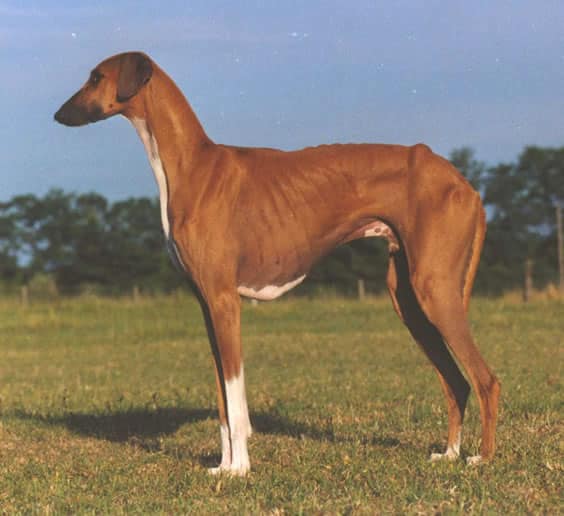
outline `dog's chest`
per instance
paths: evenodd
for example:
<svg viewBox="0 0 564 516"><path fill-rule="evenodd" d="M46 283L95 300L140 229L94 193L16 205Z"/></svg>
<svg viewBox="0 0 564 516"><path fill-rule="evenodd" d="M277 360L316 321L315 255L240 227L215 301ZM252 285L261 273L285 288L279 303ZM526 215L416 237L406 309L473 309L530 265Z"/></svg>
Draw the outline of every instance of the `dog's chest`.
<svg viewBox="0 0 564 516"><path fill-rule="evenodd" d="M151 165L159 191L161 218L163 230L168 243L170 239L170 227L168 215L168 187L165 173L159 153L157 142L155 138L148 129L147 125L145 120L140 118L132 118L131 122L137 131L140 138L144 145L150 165Z"/></svg>
<svg viewBox="0 0 564 516"><path fill-rule="evenodd" d="M143 143L158 186L160 203L161 219L162 226L166 241L166 245L169 256L176 269L182 272L187 272L186 268L182 260L170 229L170 224L168 214L168 185L163 165L159 153L158 145L156 140L149 130L144 119L134 118L131 121Z"/></svg>

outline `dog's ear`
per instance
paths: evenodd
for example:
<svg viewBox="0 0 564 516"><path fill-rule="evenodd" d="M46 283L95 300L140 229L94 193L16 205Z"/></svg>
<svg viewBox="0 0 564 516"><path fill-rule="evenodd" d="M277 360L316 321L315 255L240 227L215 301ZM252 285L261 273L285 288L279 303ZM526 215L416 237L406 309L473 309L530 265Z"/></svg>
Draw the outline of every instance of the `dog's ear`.
<svg viewBox="0 0 564 516"><path fill-rule="evenodd" d="M117 101L123 102L129 99L138 93L142 86L146 84L151 78L153 71L153 67L150 59L144 54L136 52L121 54L119 64L120 67L117 88Z"/></svg>

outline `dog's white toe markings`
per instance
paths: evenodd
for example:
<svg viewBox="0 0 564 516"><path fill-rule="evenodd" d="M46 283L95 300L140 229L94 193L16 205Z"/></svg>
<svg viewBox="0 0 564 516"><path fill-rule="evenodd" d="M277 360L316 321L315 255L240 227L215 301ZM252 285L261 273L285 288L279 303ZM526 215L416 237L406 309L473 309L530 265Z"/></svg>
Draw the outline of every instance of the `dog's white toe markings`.
<svg viewBox="0 0 564 516"><path fill-rule="evenodd" d="M444 460L452 461L457 459L460 454L461 432L458 432L457 438L453 444L448 446L446 452L442 453L432 453L430 457L430 461L433 462Z"/></svg>
<svg viewBox="0 0 564 516"><path fill-rule="evenodd" d="M483 459L481 455L475 455L477 456L473 456L467 457L466 461L467 465L474 466L478 465L482 463L483 463Z"/></svg>
<svg viewBox="0 0 564 516"><path fill-rule="evenodd" d="M215 476L224 475L234 477L238 476L241 477L246 476L250 470L236 470L230 467L226 468L220 467L208 468L208 474Z"/></svg>
<svg viewBox="0 0 564 516"><path fill-rule="evenodd" d="M430 457L430 462L436 462L444 460L451 461L455 461L458 457L458 455L453 453L449 453L449 451L448 451L444 453L432 453Z"/></svg>

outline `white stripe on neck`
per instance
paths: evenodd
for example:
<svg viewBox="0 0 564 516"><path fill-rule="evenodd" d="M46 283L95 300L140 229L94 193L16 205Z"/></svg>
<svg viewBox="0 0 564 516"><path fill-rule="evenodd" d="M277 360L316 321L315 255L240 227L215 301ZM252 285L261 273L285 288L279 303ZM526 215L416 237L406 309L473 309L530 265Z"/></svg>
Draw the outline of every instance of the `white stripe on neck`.
<svg viewBox="0 0 564 516"><path fill-rule="evenodd" d="M138 134L143 143L159 189L161 216L162 225L165 235L168 240L169 234L168 205L168 196L167 181L162 162L159 155L157 142L153 134L149 131L145 119L139 118L132 118L130 121L137 131Z"/></svg>

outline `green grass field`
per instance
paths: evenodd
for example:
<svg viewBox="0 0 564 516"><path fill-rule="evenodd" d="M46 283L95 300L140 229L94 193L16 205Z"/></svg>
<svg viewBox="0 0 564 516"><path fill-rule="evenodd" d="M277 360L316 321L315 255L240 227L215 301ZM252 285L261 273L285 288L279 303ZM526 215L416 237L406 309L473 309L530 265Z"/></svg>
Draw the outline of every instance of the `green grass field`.
<svg viewBox="0 0 564 516"><path fill-rule="evenodd" d="M212 362L199 309L190 297L176 296L134 301L85 298L24 306L0 300L0 508L2 512L51 513L273 513L456 513L461 511L496 513L562 513L563 448L562 355L564 340L564 302L538 302L530 305L475 299L470 314L480 348L503 384L498 436L498 453L493 463L468 468L462 460L452 463L429 463L430 452L443 450L446 439L446 407L434 373L393 312L389 300L285 300L253 307L245 303L243 330L248 398L255 432L249 443L253 472L246 478L212 477L205 470L219 460L219 441ZM479 416L473 395L467 413L462 455L475 454L479 448Z"/></svg>

